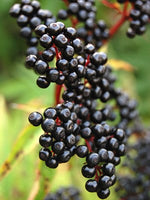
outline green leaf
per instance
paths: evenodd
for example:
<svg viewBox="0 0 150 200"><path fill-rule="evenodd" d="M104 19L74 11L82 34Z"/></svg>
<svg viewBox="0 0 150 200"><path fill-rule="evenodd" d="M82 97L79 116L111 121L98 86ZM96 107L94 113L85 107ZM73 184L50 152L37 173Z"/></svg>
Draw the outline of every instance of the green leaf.
<svg viewBox="0 0 150 200"><path fill-rule="evenodd" d="M5 162L4 162L0 168L0 180L1 180L9 173L13 166L19 158L30 152L36 145L38 140L37 139L38 136L39 138L40 132L37 133L37 129L36 128L31 126L28 126L24 128L19 135L8 157ZM36 132L36 139L33 137Z"/></svg>

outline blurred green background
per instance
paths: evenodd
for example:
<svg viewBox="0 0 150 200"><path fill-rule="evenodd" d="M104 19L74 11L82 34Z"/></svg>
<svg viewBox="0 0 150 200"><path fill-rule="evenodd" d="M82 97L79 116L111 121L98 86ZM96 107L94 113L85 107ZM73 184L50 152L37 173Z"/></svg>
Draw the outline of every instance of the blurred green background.
<svg viewBox="0 0 150 200"><path fill-rule="evenodd" d="M31 71L27 70L24 66L24 62L25 58L24 54L26 46L24 41L19 35L19 29L16 23L16 20L10 17L8 13L11 6L18 1L10 0L1 0L0 11L0 22L1 26L0 31L0 180L0 200L9 200L7 199L23 200L27 199L32 200L33 193L37 194L35 199L40 200L44 197L46 192L51 188L52 191L62 185L67 185L72 184L77 185L82 192L84 199L88 200L93 199L97 200L96 196L85 191L84 186L85 179L81 177L80 166L83 162L82 160L75 162L76 158L71 159L70 164L62 166L56 170L49 170L38 160L38 152L39 148L38 143L38 138L41 133L40 128L31 128L27 120L28 114L35 110L40 110L48 106L53 105L54 100L53 97L54 90L53 86L47 89L43 90L36 86L35 81L37 76ZM118 86L121 87L133 97L137 99L139 104L138 108L142 121L147 126L150 115L150 65L150 29L143 37L137 37L132 40L128 39L125 35L125 31L127 24L121 29L109 43L108 46L107 51L109 58L120 60L130 63L135 69L131 72L123 70L115 70L115 72L118 76ZM40 0L42 8L50 9L54 15L55 15L60 8L65 8L64 3L60 0L51 1L49 0ZM112 17L112 13L110 9L105 9L97 0L98 18L106 19L110 27L114 22L111 21ZM116 200L117 198L114 193L109 199ZM4 178L4 172L10 171ZM12 164L9 166L6 160Z"/></svg>

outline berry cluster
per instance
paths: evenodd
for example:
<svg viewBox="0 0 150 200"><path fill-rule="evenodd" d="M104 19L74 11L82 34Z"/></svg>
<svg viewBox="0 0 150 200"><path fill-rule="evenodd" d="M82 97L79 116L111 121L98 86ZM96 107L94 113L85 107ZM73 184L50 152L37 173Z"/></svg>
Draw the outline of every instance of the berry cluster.
<svg viewBox="0 0 150 200"><path fill-rule="evenodd" d="M90 192L96 192L99 198L103 199L108 197L110 193L109 187L113 185L116 179L115 172L115 168L120 162L120 157L124 155L126 150L125 145L126 141L127 129L129 122L136 118L137 114L136 107L136 102L130 98L120 90L115 87L116 78L112 73L111 67L106 65L107 61L107 56L105 53L96 51L98 47L95 43L95 37L92 31L101 28L105 31L105 26L103 21L99 21L95 27L90 29L85 26L92 38L91 44L89 41L82 42L78 37L79 35L75 28L69 27L67 28L63 22L54 22L54 17L39 17L39 13L49 13L48 11L44 11L39 8L35 11L31 12L29 16L29 21L31 21L31 17L37 15L42 21L30 31L35 35L39 45L36 51L28 51L26 61L26 67L33 69L36 73L40 75L37 80L37 85L41 88L46 88L52 83L56 83L56 106L47 108L44 113L34 112L29 115L29 120L32 125L37 126L41 126L44 132L39 138L39 142L42 147L39 153L40 160L41 158L49 168L55 168L62 163L68 162L73 155L77 156L84 159L84 166L82 166L82 175L87 178L91 178L86 183L85 187ZM11 8L10 12L12 16L18 17L23 14L24 7L33 7L33 3L37 3L36 1L22 0L22 4L16 4ZM69 2L69 10L71 5L77 6L81 13L94 13L94 1L87 1L85 5L91 5L88 12L87 7L77 5L86 1ZM108 125L109 121L113 121L113 126ZM86 19L92 20L91 14ZM28 22L25 26L30 29ZM32 38L31 34L27 39L28 40ZM70 10L66 12L70 15ZM109 100L111 105L107 104Z"/></svg>
<svg viewBox="0 0 150 200"><path fill-rule="evenodd" d="M125 176L120 176L119 180L119 184L117 188L116 189L117 193L122 199L129 200L146 200L150 199L150 195L149 191L150 185L150 164L149 166L150 158L149 152L150 148L150 135L149 131L146 131L146 133L142 138L140 137L136 144L129 146L127 157L126 161L123 164L124 167L130 169L130 174Z"/></svg>
<svg viewBox="0 0 150 200"><path fill-rule="evenodd" d="M66 10L63 9L59 10L58 14L57 16L59 20L65 20L69 18L71 18L71 20L74 26L76 26L80 20L83 24L83 26L77 29L77 34L79 38L83 40L85 44L91 43L96 47L94 48L98 49L103 45L103 41L109 38L109 31L104 21L105 20L98 20L97 22L96 16L96 12L97 10L95 6L95 1L93 0L79 0L75 1L68 1Z"/></svg>
<svg viewBox="0 0 150 200"><path fill-rule="evenodd" d="M35 72L41 75L37 80L37 85L42 88L45 88L49 86L51 82L53 82L57 84L62 85L66 80L67 79L73 82L78 78L76 73L74 72L74 68L77 68L78 64L78 60L73 58L75 53L79 55L82 51L83 47L82 43L80 39L76 38L76 34L77 34L75 29L71 27L66 28L64 24L61 22L55 22L57 23L52 23L48 26L42 24L40 25L35 28L35 32L39 37L40 44L43 48L40 52L40 56L32 55L27 56L26 61L26 67L34 69ZM52 62L56 56L57 63L56 61L56 67L54 68L49 67L51 60Z"/></svg>
<svg viewBox="0 0 150 200"><path fill-rule="evenodd" d="M34 29L39 25L42 23L46 25L48 25L52 22L55 22L56 20L56 19L49 10L45 10L40 8L40 4L38 1L34 0L33 1L27 0L21 0L21 4L18 3L13 5L10 10L10 12L9 12L12 17L17 18L17 23L21 29L20 30L20 34L24 39L25 37L28 46L26 54L28 55L32 54L33 55L38 55L38 51L37 46L39 42L39 41L38 37L34 34Z"/></svg>
<svg viewBox="0 0 150 200"><path fill-rule="evenodd" d="M129 27L127 31L127 35L129 38L133 38L137 35L141 35L145 33L146 29L146 25L149 23L150 17L150 1L148 0L129 0L129 1L131 4L132 8L129 13L129 20L130 22ZM125 3L128 1L124 0L116 0L120 3Z"/></svg>
<svg viewBox="0 0 150 200"><path fill-rule="evenodd" d="M130 16L132 20L130 22L130 27L129 27L127 32L127 36L131 38L135 37L136 33L138 35L142 35L146 30L146 26L149 22L150 18L150 1L148 1L136 0L133 5L134 5L134 8L131 10L130 15Z"/></svg>
<svg viewBox="0 0 150 200"><path fill-rule="evenodd" d="M46 165L51 168L55 168L57 167L59 163L63 163L68 162L75 152L77 142L79 141L79 127L77 123L77 116L75 110L76 109L73 103L69 102L65 102L67 103L59 104L55 107L57 108L53 108L51 107L46 109L43 114L44 118L43 117L40 113L36 112L34 112L29 115L29 122L35 126L41 125L42 129L44 130L45 134L41 135L39 139L39 143L43 148L39 151L39 156L41 160L45 161Z"/></svg>
<svg viewBox="0 0 150 200"><path fill-rule="evenodd" d="M65 187L60 188L54 193L50 193L43 199L46 200L81 200L80 193L80 191L76 188L69 186L71 187L69 187L63 188Z"/></svg>
<svg viewBox="0 0 150 200"><path fill-rule="evenodd" d="M47 108L44 112L44 118L39 112L34 112L29 115L29 122L35 126L41 125L46 134L41 135L39 139L39 143L43 148L39 151L39 156L41 160L45 161L46 165L51 168L56 168L59 164L64 163L69 161L72 156L76 154L78 157L86 159L86 164L84 164L81 171L83 176L87 178L91 178L96 177L93 179L89 179L86 183L85 188L90 192L96 192L99 197L103 199L108 197L110 193L109 188L111 186L115 183L116 179L115 172L115 168L120 162L120 156L124 155L126 151L124 141L125 134L123 130L110 127L109 125L104 122L93 125L90 121L85 121L83 117L84 112L86 112L86 108L76 104L68 102L62 104L58 104L55 108ZM82 145L77 143L82 139L86 142Z"/></svg>

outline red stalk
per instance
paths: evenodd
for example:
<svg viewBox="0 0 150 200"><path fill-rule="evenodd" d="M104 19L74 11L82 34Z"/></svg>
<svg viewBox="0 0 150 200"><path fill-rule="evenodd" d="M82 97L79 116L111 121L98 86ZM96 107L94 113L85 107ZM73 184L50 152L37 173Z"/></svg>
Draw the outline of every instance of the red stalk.
<svg viewBox="0 0 150 200"><path fill-rule="evenodd" d="M122 25L128 18L129 16L127 12L128 5L128 1L126 2L125 2L122 14L122 16L118 22L114 25L112 27L110 30L110 35L109 39L117 32Z"/></svg>
<svg viewBox="0 0 150 200"><path fill-rule="evenodd" d="M68 0L63 0L66 5L67 7L69 3Z"/></svg>
<svg viewBox="0 0 150 200"><path fill-rule="evenodd" d="M78 19L74 18L70 16L70 18L72 25L73 28L76 28L76 25L79 23Z"/></svg>
<svg viewBox="0 0 150 200"><path fill-rule="evenodd" d="M55 103L56 105L60 103L60 97L62 86L63 85L56 85L55 94Z"/></svg>
<svg viewBox="0 0 150 200"><path fill-rule="evenodd" d="M113 9L119 13L122 14L122 12L115 4L110 2L107 0L102 0L102 4L109 8Z"/></svg>
<svg viewBox="0 0 150 200"><path fill-rule="evenodd" d="M60 59L60 52L59 54L58 49L55 45L54 43L53 46L55 48L56 56L56 60Z"/></svg>
<svg viewBox="0 0 150 200"><path fill-rule="evenodd" d="M90 62L90 55L88 55L85 63L85 67L87 67Z"/></svg>
<svg viewBox="0 0 150 200"><path fill-rule="evenodd" d="M90 144L88 140L85 140L87 148L88 148L89 152L92 152L92 149Z"/></svg>

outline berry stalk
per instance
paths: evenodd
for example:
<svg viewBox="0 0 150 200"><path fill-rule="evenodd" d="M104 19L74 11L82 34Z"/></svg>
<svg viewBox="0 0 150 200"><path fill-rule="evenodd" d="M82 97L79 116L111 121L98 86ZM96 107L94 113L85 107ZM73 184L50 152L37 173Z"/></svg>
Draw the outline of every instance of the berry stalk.
<svg viewBox="0 0 150 200"><path fill-rule="evenodd" d="M128 18L127 7L128 9L128 2L129 1L125 2L122 14L122 16L118 22L113 26L112 27L110 30L110 35L109 40L112 36L113 38L114 33L115 35L116 33Z"/></svg>

